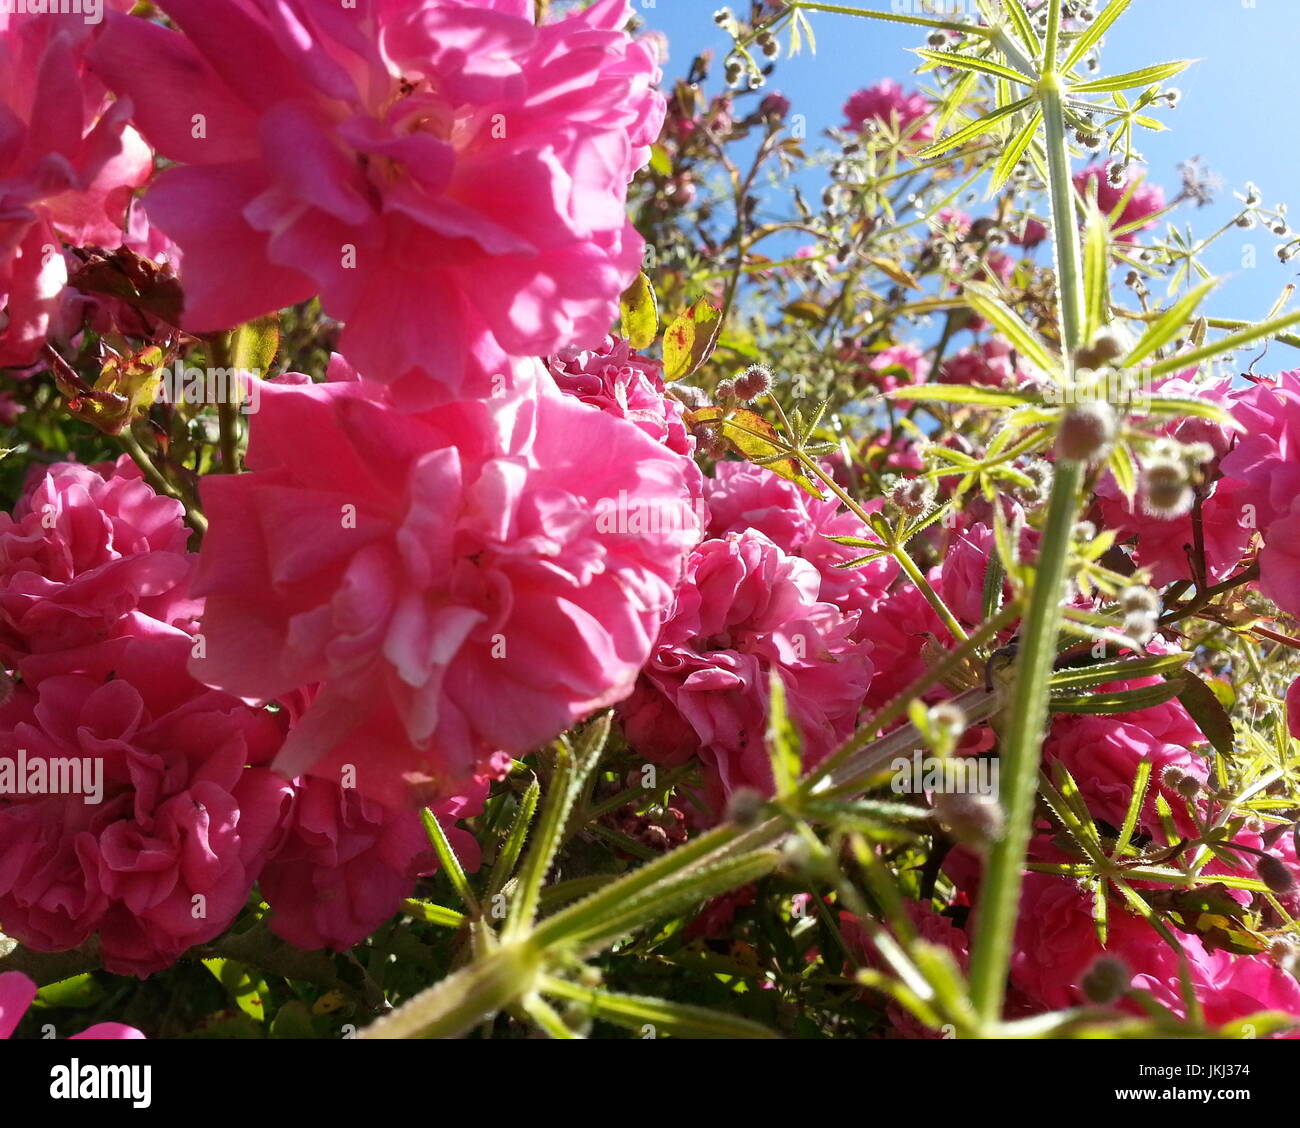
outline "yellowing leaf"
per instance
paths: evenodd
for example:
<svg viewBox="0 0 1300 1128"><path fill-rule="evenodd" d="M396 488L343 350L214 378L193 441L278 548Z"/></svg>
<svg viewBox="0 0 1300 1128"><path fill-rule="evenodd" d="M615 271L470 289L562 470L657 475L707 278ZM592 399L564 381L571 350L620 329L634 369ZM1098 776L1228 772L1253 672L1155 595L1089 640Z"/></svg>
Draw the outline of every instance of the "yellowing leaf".
<svg viewBox="0 0 1300 1128"><path fill-rule="evenodd" d="M655 292L647 276L642 272L620 297L621 333L631 347L638 350L648 348L654 341L658 333L658 312Z"/></svg>
<svg viewBox="0 0 1300 1128"><path fill-rule="evenodd" d="M721 326L721 311L702 298L675 319L664 336L664 379L669 382L684 378L696 372L712 352Z"/></svg>
<svg viewBox="0 0 1300 1128"><path fill-rule="evenodd" d="M824 501L823 494L795 457L781 457L780 452L784 449L774 427L760 415L745 409L734 409L727 415L720 407L709 407L690 413L688 418L693 425L715 425L734 451L749 460L765 466L778 475L798 485L813 497Z"/></svg>

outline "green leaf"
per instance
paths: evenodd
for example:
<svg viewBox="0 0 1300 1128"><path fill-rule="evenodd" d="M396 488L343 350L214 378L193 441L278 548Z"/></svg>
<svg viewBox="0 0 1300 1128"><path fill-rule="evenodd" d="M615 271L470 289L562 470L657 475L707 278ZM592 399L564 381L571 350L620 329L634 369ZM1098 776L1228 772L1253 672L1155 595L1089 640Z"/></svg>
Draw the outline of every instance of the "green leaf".
<svg viewBox="0 0 1300 1128"><path fill-rule="evenodd" d="M1036 56L1042 49L1042 44L1034 30L1031 19L1022 4L1022 0L1004 0L1003 6L1009 17L1017 36L1028 49L1031 57Z"/></svg>
<svg viewBox="0 0 1300 1128"><path fill-rule="evenodd" d="M573 808L588 777L598 761L609 736L612 714L606 711L589 723L581 735L576 749L571 749L566 738L562 737L555 742L556 764L531 848L527 852L521 867L515 893L511 901L504 935L508 937L522 935L535 920L542 885L552 866Z"/></svg>
<svg viewBox="0 0 1300 1128"><path fill-rule="evenodd" d="M714 348L721 325L721 310L709 303L707 299L702 298L675 319L666 332L663 343L664 361L664 379L670 382L690 376L708 359Z"/></svg>
<svg viewBox="0 0 1300 1128"><path fill-rule="evenodd" d="M926 160L940 155L988 132L1000 122L1029 107L1033 102L1033 98L1025 98L995 110L989 114L972 122L955 132L935 142L918 153L918 160Z"/></svg>
<svg viewBox="0 0 1300 1128"><path fill-rule="evenodd" d="M271 1038L301 1040L315 1039L317 1035L309 1008L302 1000L292 999L281 1006L272 1020L268 1033Z"/></svg>
<svg viewBox="0 0 1300 1128"><path fill-rule="evenodd" d="M1067 74L1077 66L1090 49L1098 42L1108 29L1127 9L1132 0L1112 0L1105 10L1101 12L1073 42L1069 53L1060 68L1061 72Z"/></svg>
<svg viewBox="0 0 1300 1128"><path fill-rule="evenodd" d="M926 384L895 389L885 394L887 398L911 401L943 402L994 407L1023 406L1032 401L1017 393L996 390L982 386Z"/></svg>
<svg viewBox="0 0 1300 1128"><path fill-rule="evenodd" d="M241 1011L260 1024L264 1019L264 1000L268 993L267 986L253 969L232 960L213 958L200 961L225 988Z"/></svg>
<svg viewBox="0 0 1300 1128"><path fill-rule="evenodd" d="M775 794L778 799L787 796L796 788L802 768L800 737L788 713L785 686L778 670L774 666L769 675L769 714L766 732L766 741L776 787Z"/></svg>
<svg viewBox="0 0 1300 1128"><path fill-rule="evenodd" d="M521 799L509 832L493 865L487 887L488 898L501 890L513 872L520 856L540 797L540 785L534 777Z"/></svg>
<svg viewBox="0 0 1300 1128"><path fill-rule="evenodd" d="M1136 71L1074 84L1069 87L1069 94L1121 91L1130 88L1156 84L1181 72L1195 60L1182 60L1149 66Z"/></svg>
<svg viewBox="0 0 1300 1128"><path fill-rule="evenodd" d="M1137 492L1137 464L1131 447L1127 443L1119 442L1113 448L1108 459L1108 465L1118 486L1131 507Z"/></svg>
<svg viewBox="0 0 1300 1128"><path fill-rule="evenodd" d="M1218 341L1191 352L1178 355L1156 363L1148 369L1150 376L1154 378L1189 367L1265 338L1273 336L1300 323L1300 312L1296 312L1253 326L1249 326Z"/></svg>
<svg viewBox="0 0 1300 1128"><path fill-rule="evenodd" d="M645 349L654 343L658 333L658 312L655 292L648 277L642 272L620 297L621 333L633 349Z"/></svg>
<svg viewBox="0 0 1300 1128"><path fill-rule="evenodd" d="M1131 842L1145 797L1153 766L1150 759L1142 759L1138 764L1126 814L1113 854L1117 858L1121 857Z"/></svg>
<svg viewBox="0 0 1300 1128"><path fill-rule="evenodd" d="M1052 697L1049 703L1051 711L1063 713L1107 715L1134 712L1160 705L1178 696L1181 686L1180 679L1171 679L1160 684L1134 689L1074 696Z"/></svg>
<svg viewBox="0 0 1300 1128"><path fill-rule="evenodd" d="M1084 277L1086 328L1085 333L1088 340L1109 320L1109 273L1110 265L1109 242L1109 224L1094 200L1089 199L1086 206L1084 245Z"/></svg>
<svg viewBox="0 0 1300 1128"><path fill-rule="evenodd" d="M1147 677L1167 675L1181 671L1192 655L1184 652L1176 652L1171 654L1129 659L1121 659L1088 666L1063 669L1054 673L1050 683L1053 690L1076 690Z"/></svg>
<svg viewBox="0 0 1300 1128"><path fill-rule="evenodd" d="M807 473L799 459L788 452L789 446L783 442L772 424L755 412L742 408L727 410L714 406L689 413L688 420L693 425L712 425L718 427L722 435L736 452L748 460L764 466L781 477L798 485L808 494L822 501L825 496Z"/></svg>
<svg viewBox="0 0 1300 1128"><path fill-rule="evenodd" d="M92 973L84 973L46 985L39 990L34 1005L38 1007L57 1007L82 1008L94 1005L105 997L105 990Z"/></svg>
<svg viewBox="0 0 1300 1128"><path fill-rule="evenodd" d="M1212 279L1195 288L1148 326L1147 331L1122 363L1123 368L1133 367L1153 354L1178 335L1190 321L1193 314L1202 301L1217 284L1217 280Z"/></svg>
<svg viewBox="0 0 1300 1128"><path fill-rule="evenodd" d="M280 341L280 327L278 314L270 314L244 324L230 334L229 352L231 365L237 370L255 373L264 378L276 359Z"/></svg>
<svg viewBox="0 0 1300 1128"><path fill-rule="evenodd" d="M437 904L419 899L410 898L403 901L401 909L403 913L423 922L454 929L462 927L469 920L464 914Z"/></svg>
<svg viewBox="0 0 1300 1128"><path fill-rule="evenodd" d="M913 51L934 64L952 67L958 70L973 70L1025 86L1029 85L1033 82L1030 77L1012 68L991 61L962 54L958 52L918 48Z"/></svg>
<svg viewBox="0 0 1300 1128"><path fill-rule="evenodd" d="M549 975L543 976L540 985L541 993L585 1005L593 1017L654 1037L665 1035L672 1037L710 1039L775 1039L778 1035L757 1023L727 1013L673 1001L621 994L583 987Z"/></svg>
<svg viewBox="0 0 1300 1128"><path fill-rule="evenodd" d="M427 836L434 849L443 870L449 878L457 894L472 913L478 914L478 903L459 860L452 849L443 829L438 819L431 809L426 807L420 812Z"/></svg>
<svg viewBox="0 0 1300 1128"><path fill-rule="evenodd" d="M992 173L987 198L991 198L999 192L1008 180L1030 144L1033 140L1042 118L1041 111L1035 111L1016 133L1002 153Z"/></svg>
<svg viewBox="0 0 1300 1128"><path fill-rule="evenodd" d="M977 284L968 282L964 287L965 298L977 313L996 326L1007 338L1009 343L1027 359L1049 376L1054 376L1059 372L1060 364L1037 335L1022 321L1018 315L993 292Z"/></svg>
<svg viewBox="0 0 1300 1128"><path fill-rule="evenodd" d="M1213 691L1200 677L1190 672L1185 672L1177 695L1180 702L1215 749L1223 756L1229 757L1234 753L1235 735L1231 719Z"/></svg>

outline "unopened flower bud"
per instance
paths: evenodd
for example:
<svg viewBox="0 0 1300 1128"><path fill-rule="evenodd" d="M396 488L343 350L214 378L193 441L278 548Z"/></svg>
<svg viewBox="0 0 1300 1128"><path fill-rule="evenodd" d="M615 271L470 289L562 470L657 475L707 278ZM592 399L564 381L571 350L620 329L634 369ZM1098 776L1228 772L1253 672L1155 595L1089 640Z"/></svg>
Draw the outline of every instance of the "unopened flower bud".
<svg viewBox="0 0 1300 1128"><path fill-rule="evenodd" d="M1182 781L1186 778L1186 773L1180 768L1175 765L1171 764L1164 768L1161 774L1161 780L1163 784L1173 790L1177 790Z"/></svg>
<svg viewBox="0 0 1300 1128"><path fill-rule="evenodd" d="M1099 1005L1110 1005L1118 1001L1129 988L1131 981L1131 973L1125 964L1117 958L1103 955L1097 958L1082 979L1081 986L1086 997L1092 1002Z"/></svg>
<svg viewBox="0 0 1300 1128"><path fill-rule="evenodd" d="M756 789L742 786L736 789L729 798L726 811L728 821L742 829L749 829L758 823L765 800Z"/></svg>
<svg viewBox="0 0 1300 1128"><path fill-rule="evenodd" d="M1142 501L1145 512L1150 516L1166 519L1172 519L1183 516L1190 511L1194 502L1194 494L1191 488L1186 465L1172 459L1159 458L1151 461L1143 468L1142 483Z"/></svg>
<svg viewBox="0 0 1300 1128"><path fill-rule="evenodd" d="M1001 806L995 797L976 793L953 793L941 792L933 795L934 813L941 825L959 842L975 848L984 848L1001 839L1004 827L1004 816Z"/></svg>
<svg viewBox="0 0 1300 1128"><path fill-rule="evenodd" d="M725 379L718 382L715 391L715 397L720 404L725 404L730 402L734 402L737 398L737 390L735 381L729 379Z"/></svg>
<svg viewBox="0 0 1300 1128"><path fill-rule="evenodd" d="M890 493L890 499L900 510L911 516L921 516L929 512L935 503L936 488L932 480L924 478L911 478L898 483Z"/></svg>
<svg viewBox="0 0 1300 1128"><path fill-rule="evenodd" d="M1268 953L1271 961L1278 967L1289 974L1295 974L1300 968L1300 946L1292 936L1278 936L1270 945Z"/></svg>
<svg viewBox="0 0 1300 1128"><path fill-rule="evenodd" d="M1114 411L1110 404L1101 400L1072 406L1063 415L1057 438L1056 449L1059 457L1068 461L1089 462L1104 453L1114 440L1118 432L1118 422Z"/></svg>
<svg viewBox="0 0 1300 1128"><path fill-rule="evenodd" d="M1265 854L1256 859L1256 872L1270 891L1277 895L1284 895L1291 892L1295 887L1296 883L1294 875L1284 862L1272 855Z"/></svg>
<svg viewBox="0 0 1300 1128"><path fill-rule="evenodd" d="M736 396L744 402L749 402L769 393L773 385L773 377L771 371L765 366L756 364L747 368L743 374L735 379L734 388Z"/></svg>

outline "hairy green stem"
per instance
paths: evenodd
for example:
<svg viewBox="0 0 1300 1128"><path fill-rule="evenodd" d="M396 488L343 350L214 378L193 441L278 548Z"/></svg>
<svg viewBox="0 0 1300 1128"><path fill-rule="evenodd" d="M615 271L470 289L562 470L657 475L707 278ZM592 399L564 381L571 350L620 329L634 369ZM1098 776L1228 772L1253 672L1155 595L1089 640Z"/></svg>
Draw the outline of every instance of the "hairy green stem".
<svg viewBox="0 0 1300 1128"><path fill-rule="evenodd" d="M991 1028L1000 1021L1011 957L1025 857L1031 835L1042 744L1047 729L1049 685L1062 618L1061 607L1081 489L1086 469L1083 463L1062 460L1057 463L1049 507L1023 624L1014 684L1001 751L1005 832L990 850L980 895L970 971L972 999L984 1024ZM1061 8L1051 3L1044 73L1038 92L1043 109L1066 372L1073 373L1072 355L1083 343L1083 284L1060 79L1055 67Z"/></svg>

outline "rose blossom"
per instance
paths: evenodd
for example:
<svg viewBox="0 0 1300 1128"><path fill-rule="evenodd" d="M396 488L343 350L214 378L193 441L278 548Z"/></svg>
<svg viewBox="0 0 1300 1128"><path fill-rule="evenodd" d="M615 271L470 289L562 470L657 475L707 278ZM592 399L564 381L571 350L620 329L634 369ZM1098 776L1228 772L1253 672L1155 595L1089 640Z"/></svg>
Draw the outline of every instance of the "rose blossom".
<svg viewBox="0 0 1300 1128"><path fill-rule="evenodd" d="M259 878L259 889L271 909L267 922L271 931L299 948L343 951L359 943L400 910L402 901L412 894L417 877L437 870L437 861L418 813L410 809L394 810L351 789L313 776L295 781L292 810L280 832L285 836ZM433 810L463 868L472 871L478 868L479 849L471 835L451 822L480 811L487 792L487 779L478 779L469 793L439 804Z"/></svg>
<svg viewBox="0 0 1300 1128"><path fill-rule="evenodd" d="M87 644L110 636L122 616L137 610L167 621L182 611L176 601L192 568L185 551L189 536L180 502L154 494L131 459L124 455L115 463L94 467L60 462L31 478L12 515L0 513L0 659L11 666L25 654Z"/></svg>
<svg viewBox="0 0 1300 1128"><path fill-rule="evenodd" d="M133 191L144 184L152 170L152 153L128 123L133 109L129 99L111 100L102 84L88 72L84 56L96 28L82 21L10 14L0 14L0 101L4 119L3 155L0 159L0 193L6 202L0 225L0 304L8 315L0 335L0 367L18 367L34 362L59 311L68 275L64 256L46 249L60 249L62 242L116 247L122 242L126 211Z"/></svg>
<svg viewBox="0 0 1300 1128"><path fill-rule="evenodd" d="M1165 208L1166 202L1163 190L1159 185L1149 184L1143 179L1133 191L1118 217L1111 224L1116 229L1140 222L1140 226L1118 238L1118 242L1133 243L1140 232L1156 226L1156 216ZM1116 187L1111 184L1108 177L1112 162L1107 162L1103 165L1092 165L1077 172L1073 178L1076 189L1085 199L1095 184L1098 205L1103 215L1109 217L1129 190L1133 181L1133 173L1127 173L1123 185Z"/></svg>
<svg viewBox="0 0 1300 1128"><path fill-rule="evenodd" d="M409 801L415 784L422 801L459 794L499 749L519 756L630 692L681 574L685 549L698 537L681 458L627 423L558 393L449 404L415 417L401 414L370 396L375 386L341 383L264 386L247 460L251 473L208 478L203 495L210 521L194 590L207 597L203 627L207 653L193 664L201 679L241 696L266 700L311 684L321 688L275 763L289 777L311 770L334 779L343 764L357 765L360 790L397 807Z"/></svg>
<svg viewBox="0 0 1300 1128"><path fill-rule="evenodd" d="M857 91L848 99L843 108L849 129L860 132L869 120L893 125L902 133L906 134L914 123L920 123L910 134L911 139L920 143L931 142L934 137L934 127L929 118L934 108L925 96L919 93L906 93L897 81L887 78L873 86Z"/></svg>
<svg viewBox="0 0 1300 1128"><path fill-rule="evenodd" d="M124 635L101 644L28 659L24 681L0 712L0 757L17 764L22 749L28 764L67 758L102 767L102 794L84 781L76 793L6 794L0 800L0 914L6 932L34 951L66 951L98 933L101 965L114 973L144 976L172 964L185 951L222 933L244 907L290 795L290 786L265 767L280 744L283 726L269 713L193 683L183 670L194 641L183 632L154 622L150 633Z"/></svg>
<svg viewBox="0 0 1300 1128"><path fill-rule="evenodd" d="M184 35L135 17L111 17L92 59L114 90L134 96L138 126L176 166L163 172L145 199L152 219L183 249L187 330L221 330L320 293L325 313L346 323L340 346L367 378L398 385L409 407L488 391L507 358L545 355L566 344L598 342L615 316L619 295L640 269L643 245L624 212L627 183L647 157L664 115L654 50L620 30L630 16L627 0L605 0L538 27L526 0L377 0L357 7L321 0L167 0L161 5Z"/></svg>
<svg viewBox="0 0 1300 1128"><path fill-rule="evenodd" d="M812 564L786 554L762 532L749 530L702 542L691 555L686 578L634 694L619 709L630 745L649 758L675 765L696 754L707 766L713 799L746 785L771 793L773 782L764 741L772 672L781 677L791 718L801 734L805 767L817 763L851 732L873 671L868 644L852 640L857 615L845 615L829 603L819 602L820 578Z"/></svg>

